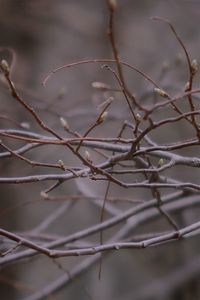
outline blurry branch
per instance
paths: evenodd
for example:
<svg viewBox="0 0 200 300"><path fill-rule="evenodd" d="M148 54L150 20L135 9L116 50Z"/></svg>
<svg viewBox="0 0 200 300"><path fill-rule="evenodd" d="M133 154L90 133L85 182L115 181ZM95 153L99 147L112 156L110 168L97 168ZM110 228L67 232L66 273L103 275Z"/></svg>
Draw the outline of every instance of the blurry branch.
<svg viewBox="0 0 200 300"><path fill-rule="evenodd" d="M149 220L149 218L155 217L160 215L157 210L153 211L153 216L150 210L156 207L158 201L153 199L145 203L139 205L111 218L108 220L80 231L76 233L60 239L47 243L41 247L36 245L37 250L34 248L35 244L30 242L30 244L28 240L22 238L14 234L12 237L12 233L2 230L2 235L7 237L18 242L21 240L30 248L35 250L28 250L22 251L18 253L10 255L1 259L0 266L22 259L36 255L40 249L44 254L49 255L50 249L68 244L69 243L82 239L96 233L114 226L124 221L128 221L127 225L128 225L127 229L128 231L136 226L140 224L141 221L145 222ZM186 197L184 202L184 196L182 192L177 192L162 198L164 208L169 202L171 206L166 206L167 210L180 210L186 207L195 205L199 204L199 196L190 196ZM142 220L138 223L136 218L132 220L130 224L128 219L133 216L139 215L140 213L144 214L144 218L139 217L139 220ZM194 227L189 226L185 229L187 232L196 231L198 224L195 224ZM172 237L174 233L178 239L178 232L172 232ZM128 233L123 231L123 238ZM180 204L180 197L183 198ZM184 236L187 233L183 231ZM148 211L150 213L148 216ZM130 228L128 227L132 224ZM178 198L178 200L175 199ZM170 238L171 241L171 235Z"/></svg>
<svg viewBox="0 0 200 300"><path fill-rule="evenodd" d="M8 238L17 242L17 244L15 248L22 245L35 250L39 253L44 254L52 258L56 258L68 256L94 255L100 252L111 250L129 249L140 249L159 245L173 240L177 240L184 237L190 233L200 229L200 221L193 224L185 227L179 230L174 231L170 233L164 233L159 236L137 242L119 242L107 244L80 249L64 250L51 250L45 247L39 246L39 245L19 236L15 234L2 229L0 229L0 234ZM1 256L5 256L5 254L1 254Z"/></svg>
<svg viewBox="0 0 200 300"><path fill-rule="evenodd" d="M82 273L86 271L99 261L101 255L97 254L93 256L85 259L78 265L74 267L70 272L70 277L65 274L61 276L54 281L45 286L44 288L33 294L29 297L25 300L39 300L53 292L55 292L65 286L65 287L73 281L76 277L81 275ZM144 223L148 223L150 219L155 217L155 215L159 216L158 211L154 210L155 211L148 211L147 213L140 215L136 218L129 219L127 224L123 227L122 227L121 231L115 234L112 239L114 240L118 240L122 239L128 235L129 231ZM192 198L186 199L182 201L180 206L180 201L172 202L168 208L173 207L173 210L179 209L181 205L181 207L187 208L188 204L190 206L192 201L192 205L199 205L199 196L193 196ZM179 192L175 194L170 195L166 200L171 201L169 200L179 199L183 194ZM106 255L109 253L107 251Z"/></svg>

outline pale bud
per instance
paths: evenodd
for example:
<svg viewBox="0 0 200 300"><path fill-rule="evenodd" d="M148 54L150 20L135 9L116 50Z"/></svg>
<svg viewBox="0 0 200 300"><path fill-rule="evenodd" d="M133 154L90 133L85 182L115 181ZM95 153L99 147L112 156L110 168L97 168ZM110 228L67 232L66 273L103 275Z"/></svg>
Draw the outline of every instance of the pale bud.
<svg viewBox="0 0 200 300"><path fill-rule="evenodd" d="M188 91L189 87L190 87L190 83L188 82L185 84L184 91Z"/></svg>
<svg viewBox="0 0 200 300"><path fill-rule="evenodd" d="M40 195L41 197L45 199L49 198L48 197L48 194L46 192L42 191L41 190Z"/></svg>
<svg viewBox="0 0 200 300"><path fill-rule="evenodd" d="M7 75L9 74L9 66L7 61L3 59L0 64L1 69L4 74Z"/></svg>
<svg viewBox="0 0 200 300"><path fill-rule="evenodd" d="M191 63L191 70L193 75L197 73L198 69L198 63L196 59L193 59Z"/></svg>
<svg viewBox="0 0 200 300"><path fill-rule="evenodd" d="M158 162L158 166L161 166L159 167L163 166L164 162L164 159L162 158L160 158Z"/></svg>
<svg viewBox="0 0 200 300"><path fill-rule="evenodd" d="M85 159L89 162L91 162L91 159L89 151L86 150L85 153Z"/></svg>
<svg viewBox="0 0 200 300"><path fill-rule="evenodd" d="M65 170L64 162L60 159L59 161L58 159L58 164L59 164L61 169Z"/></svg>
<svg viewBox="0 0 200 300"><path fill-rule="evenodd" d="M106 90L110 89L109 85L106 84L101 82L93 82L92 85L93 88L101 90Z"/></svg>
<svg viewBox="0 0 200 300"><path fill-rule="evenodd" d="M61 117L60 118L60 122L63 128L68 131L69 130L69 126L68 123L65 118Z"/></svg>
<svg viewBox="0 0 200 300"><path fill-rule="evenodd" d="M105 111L101 114L103 115L99 115L101 116L99 117L97 122L99 123L97 124L100 124L104 122L107 117L108 113L109 112Z"/></svg>
<svg viewBox="0 0 200 300"><path fill-rule="evenodd" d="M27 122L22 122L21 121L20 126L25 129L30 129L30 124Z"/></svg>
<svg viewBox="0 0 200 300"><path fill-rule="evenodd" d="M159 95L162 97L167 98L169 99L170 97L169 96L165 91L158 88L154 88L154 91Z"/></svg>
<svg viewBox="0 0 200 300"><path fill-rule="evenodd" d="M136 115L136 119L139 123L140 122L142 121L142 117L138 112Z"/></svg>

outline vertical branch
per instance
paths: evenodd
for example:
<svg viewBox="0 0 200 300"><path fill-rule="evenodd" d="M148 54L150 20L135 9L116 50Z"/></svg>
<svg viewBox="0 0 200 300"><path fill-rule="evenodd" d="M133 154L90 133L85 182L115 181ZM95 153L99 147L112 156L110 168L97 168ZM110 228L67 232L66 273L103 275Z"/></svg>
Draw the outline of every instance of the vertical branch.
<svg viewBox="0 0 200 300"><path fill-rule="evenodd" d="M131 113L135 121L136 121L136 117L131 104L128 98L131 95L131 98L134 104L138 106L137 102L134 96L130 94L127 90L122 68L120 61L119 53L117 47L114 29L114 17L115 11L117 6L115 1L111 0L107 0L108 7L109 11L109 17L108 34L110 41L113 53L114 58L116 62L117 69L120 81L125 98Z"/></svg>
<svg viewBox="0 0 200 300"><path fill-rule="evenodd" d="M125 82L123 73L119 55L116 43L116 41L114 29L114 16L116 8L116 3L116 2L111 0L107 0L108 5L109 9L109 24L108 33L110 40L110 41L112 48L114 59L116 60L116 64L119 76L120 79L123 86L126 87L126 83ZM113 4L114 2L115 4Z"/></svg>
<svg viewBox="0 0 200 300"><path fill-rule="evenodd" d="M161 21L169 25L170 28L178 42L182 48L185 54L186 59L188 67L189 75L189 79L187 85L186 83L186 87L185 91L188 92L192 90L193 82L194 77L198 70L198 65L196 60L195 59L191 61L189 54L182 40L177 33L174 27L167 19L159 17L154 17L151 19ZM198 140L199 138L200 140L200 132L199 127L197 123L195 115L191 115L191 122L196 132ZM190 108L192 112L195 111L195 106L193 102L192 96L190 93L188 96L188 100ZM175 107L176 109L177 111L177 107Z"/></svg>

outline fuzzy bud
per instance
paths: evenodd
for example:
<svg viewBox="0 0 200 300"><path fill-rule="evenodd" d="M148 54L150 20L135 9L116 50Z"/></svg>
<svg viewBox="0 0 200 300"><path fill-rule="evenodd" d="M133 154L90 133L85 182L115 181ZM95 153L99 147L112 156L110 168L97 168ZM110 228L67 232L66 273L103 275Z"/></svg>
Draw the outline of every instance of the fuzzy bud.
<svg viewBox="0 0 200 300"><path fill-rule="evenodd" d="M64 162L60 159L59 161L58 159L58 163L61 169L64 170L65 170Z"/></svg>
<svg viewBox="0 0 200 300"><path fill-rule="evenodd" d="M40 195L41 197L45 199L49 198L48 197L48 194L46 192L42 191L41 190Z"/></svg>
<svg viewBox="0 0 200 300"><path fill-rule="evenodd" d="M27 122L22 122L21 121L20 126L25 129L30 129L30 124Z"/></svg>
<svg viewBox="0 0 200 300"><path fill-rule="evenodd" d="M185 84L184 91L188 91L189 87L190 87L190 83L188 82Z"/></svg>
<svg viewBox="0 0 200 300"><path fill-rule="evenodd" d="M107 117L108 113L108 111L104 111L102 114L102 116L101 114L97 121L98 124L100 124L104 122Z"/></svg>
<svg viewBox="0 0 200 300"><path fill-rule="evenodd" d="M164 162L164 159L162 158L160 158L158 162L158 166L160 167L163 166Z"/></svg>
<svg viewBox="0 0 200 300"><path fill-rule="evenodd" d="M142 120L142 118L140 114L138 113L137 112L136 117L137 122L139 122L139 124Z"/></svg>
<svg viewBox="0 0 200 300"><path fill-rule="evenodd" d="M110 89L109 85L106 84L101 82L93 82L92 85L93 88L101 90L106 90Z"/></svg>
<svg viewBox="0 0 200 300"><path fill-rule="evenodd" d="M86 150L85 153L85 159L89 162L91 162L91 159L89 151Z"/></svg>
<svg viewBox="0 0 200 300"><path fill-rule="evenodd" d="M191 63L191 70L193 75L195 75L197 73L198 69L198 63L196 59L193 59Z"/></svg>
<svg viewBox="0 0 200 300"><path fill-rule="evenodd" d="M0 64L0 66L2 71L5 75L9 75L9 70L10 72L8 62L7 61L3 59Z"/></svg>
<svg viewBox="0 0 200 300"><path fill-rule="evenodd" d="M68 131L69 130L69 126L68 123L65 118L61 117L60 118L60 122L63 128Z"/></svg>
<svg viewBox="0 0 200 300"><path fill-rule="evenodd" d="M155 88L154 91L159 95L162 97L167 98L169 99L170 97L169 96L165 91L158 88Z"/></svg>

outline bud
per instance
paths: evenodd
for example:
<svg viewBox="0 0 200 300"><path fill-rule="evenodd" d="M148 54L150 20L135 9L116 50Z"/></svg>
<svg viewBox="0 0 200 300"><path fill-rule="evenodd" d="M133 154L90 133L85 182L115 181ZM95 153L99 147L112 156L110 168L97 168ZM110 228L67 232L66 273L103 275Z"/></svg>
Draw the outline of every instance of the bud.
<svg viewBox="0 0 200 300"><path fill-rule="evenodd" d="M188 82L185 84L184 91L188 91L189 87L190 87L190 83Z"/></svg>
<svg viewBox="0 0 200 300"><path fill-rule="evenodd" d="M93 88L101 90L106 90L110 89L109 85L106 84L101 82L93 82L92 85Z"/></svg>
<svg viewBox="0 0 200 300"><path fill-rule="evenodd" d="M30 124L27 122L22 122L21 121L20 126L25 129L30 129Z"/></svg>
<svg viewBox="0 0 200 300"><path fill-rule="evenodd" d="M1 69L2 71L5 75L9 75L9 70L10 72L8 62L6 60L2 60L0 64Z"/></svg>
<svg viewBox="0 0 200 300"><path fill-rule="evenodd" d="M105 110L102 114L102 116L101 114L97 121L98 124L100 124L104 122L108 114L107 110L106 112Z"/></svg>
<svg viewBox="0 0 200 300"><path fill-rule="evenodd" d="M63 128L68 131L69 130L69 126L68 123L65 118L61 117L60 118L60 122Z"/></svg>
<svg viewBox="0 0 200 300"><path fill-rule="evenodd" d="M158 166L160 167L163 166L164 162L164 159L162 158L160 158L158 162Z"/></svg>
<svg viewBox="0 0 200 300"><path fill-rule="evenodd" d="M136 115L136 120L140 123L142 120L142 118L140 114L138 112Z"/></svg>
<svg viewBox="0 0 200 300"><path fill-rule="evenodd" d="M48 194L46 192L42 191L41 190L40 195L41 197L45 199L49 198L48 197Z"/></svg>
<svg viewBox="0 0 200 300"><path fill-rule="evenodd" d="M91 162L91 159L89 151L86 150L85 153L85 159L89 162Z"/></svg>
<svg viewBox="0 0 200 300"><path fill-rule="evenodd" d="M167 98L169 99L170 97L169 96L165 91L158 88L154 88L154 91L159 95L162 97Z"/></svg>
<svg viewBox="0 0 200 300"><path fill-rule="evenodd" d="M198 70L198 63L196 59L193 59L191 63L191 71L194 76L197 72Z"/></svg>
<svg viewBox="0 0 200 300"><path fill-rule="evenodd" d="M64 170L65 170L64 162L60 159L59 161L58 159L58 164L59 164L61 169Z"/></svg>

